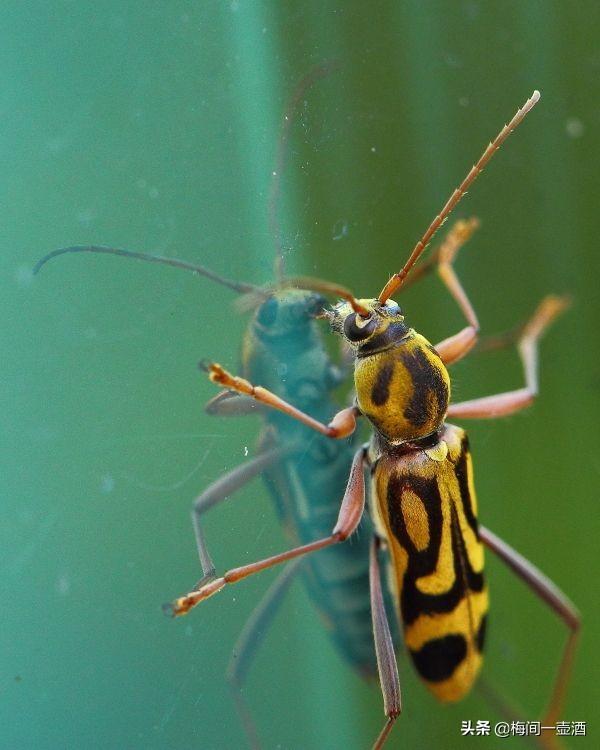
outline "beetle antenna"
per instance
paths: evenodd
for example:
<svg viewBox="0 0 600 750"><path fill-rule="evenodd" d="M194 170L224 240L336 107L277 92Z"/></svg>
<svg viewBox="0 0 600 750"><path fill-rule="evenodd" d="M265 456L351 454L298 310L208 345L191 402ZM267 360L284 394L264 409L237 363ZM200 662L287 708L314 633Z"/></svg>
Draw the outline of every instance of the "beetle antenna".
<svg viewBox="0 0 600 750"><path fill-rule="evenodd" d="M417 243L401 271L393 275L386 284L379 295L379 302L383 304L401 287L405 279L416 262L428 245L432 238L467 191L470 186L485 167L494 154L540 99L540 92L536 89L532 95L516 113L510 121L489 144L480 158L468 173L462 182L453 192L441 211L433 220L425 233Z"/></svg>
<svg viewBox="0 0 600 750"><path fill-rule="evenodd" d="M260 291L258 287L246 283L233 281L220 276L203 266L193 264L178 259L138 252L102 246L74 246L55 250L49 253L37 262L33 270L33 275L37 274L46 263L57 256L69 253L81 253L86 252L104 254L111 254L181 268L206 277L241 294Z"/></svg>
<svg viewBox="0 0 600 750"><path fill-rule="evenodd" d="M289 152L288 146L291 128L298 114L299 106L308 90L319 80L326 77L332 71L339 67L338 61L330 60L314 66L300 81L288 101L282 119L275 164L275 168L272 173L272 179L269 200L269 224L275 245L275 277L278 282L282 282L284 277L284 261L281 225L278 212L281 189L281 180L286 164Z"/></svg>

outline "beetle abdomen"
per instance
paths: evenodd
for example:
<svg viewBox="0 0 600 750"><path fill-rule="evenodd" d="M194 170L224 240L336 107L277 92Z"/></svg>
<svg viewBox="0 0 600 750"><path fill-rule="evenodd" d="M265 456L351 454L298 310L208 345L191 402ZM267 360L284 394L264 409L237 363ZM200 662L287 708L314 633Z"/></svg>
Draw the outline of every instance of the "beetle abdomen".
<svg viewBox="0 0 600 750"><path fill-rule="evenodd" d="M483 548L479 539L470 454L466 434L460 428L445 425L439 443L428 449L408 449L382 456L375 465L373 503L379 532L388 542L392 568L390 578L394 588L404 629L404 638L417 671L432 692L442 701L457 701L469 691L481 666L488 599L483 577Z"/></svg>

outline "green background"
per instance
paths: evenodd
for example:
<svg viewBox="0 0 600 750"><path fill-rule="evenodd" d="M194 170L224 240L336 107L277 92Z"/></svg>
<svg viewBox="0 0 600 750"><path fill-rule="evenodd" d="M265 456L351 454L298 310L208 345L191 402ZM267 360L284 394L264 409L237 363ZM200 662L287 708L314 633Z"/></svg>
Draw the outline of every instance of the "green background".
<svg viewBox="0 0 600 750"><path fill-rule="evenodd" d="M222 421L204 415L201 405L216 391L195 368L202 356L235 368L245 319L234 311L232 292L180 271L108 257L74 256L59 258L34 279L30 268L48 250L75 243L98 243L178 256L259 285L271 278L273 251L266 210L281 115L296 84L316 63L336 59L340 69L311 89L291 133L280 210L289 271L338 280L365 296L376 295L487 142L537 87L543 99L486 170L455 216L479 215L483 226L456 265L487 333L502 330L525 318L546 292L570 292L575 302L541 346L541 398L529 412L506 420L469 424L482 520L564 587L584 615L583 637L564 720L588 720L588 738L571 738L570 747L598 746L598 520L598 171L600 143L598 5L592 2L182 2L6 2L0 14L2 381L0 746L8 748L243 748L244 738L223 674L238 632L275 573L270 571L230 589L178 622L164 617L159 607L199 577L188 507L196 493L251 452L258 426L253 419ZM366 748L383 721L379 689L351 672L334 652L300 585L295 586L257 657L246 691L266 748ZM545 698L566 630L502 565L488 556L492 611L485 675L536 719ZM389 747L523 746L515 741L460 737L460 720L500 718L474 694L458 706L438 706L400 657L405 709ZM208 537L220 570L280 550L285 543L262 484L257 482L208 517ZM522 385L522 374L514 351L470 358L453 369L455 395L464 399ZM434 277L406 293L402 301L410 322L434 342L458 329L462 317Z"/></svg>

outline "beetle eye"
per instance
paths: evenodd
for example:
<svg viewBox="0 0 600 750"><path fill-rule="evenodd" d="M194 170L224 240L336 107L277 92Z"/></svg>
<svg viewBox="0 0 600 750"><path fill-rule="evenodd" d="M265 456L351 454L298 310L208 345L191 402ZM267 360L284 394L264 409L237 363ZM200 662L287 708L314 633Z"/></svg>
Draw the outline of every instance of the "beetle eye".
<svg viewBox="0 0 600 750"><path fill-rule="evenodd" d="M260 307L257 314L257 319L258 323L266 328L268 328L274 324L277 317L278 307L277 299L270 297Z"/></svg>
<svg viewBox="0 0 600 750"><path fill-rule="evenodd" d="M361 341L369 337L373 332L377 326L377 319L374 315L366 319L362 318L356 313L352 313L345 318L344 323L344 334L349 341L356 342Z"/></svg>

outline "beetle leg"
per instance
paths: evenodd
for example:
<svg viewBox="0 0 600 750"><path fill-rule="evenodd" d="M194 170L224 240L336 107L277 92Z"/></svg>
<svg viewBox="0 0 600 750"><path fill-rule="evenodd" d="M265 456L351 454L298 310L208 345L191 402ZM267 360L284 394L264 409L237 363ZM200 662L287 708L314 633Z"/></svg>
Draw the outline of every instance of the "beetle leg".
<svg viewBox="0 0 600 750"><path fill-rule="evenodd" d="M562 591L534 565L487 528L480 526L479 530L481 539L486 546L501 558L503 562L527 584L529 588L547 604L566 624L570 631L554 683L548 707L543 718L543 724L553 725L559 717L568 684L580 629L580 615L576 608Z"/></svg>
<svg viewBox="0 0 600 750"><path fill-rule="evenodd" d="M229 498L232 494L259 474L272 464L280 460L290 452L292 448L286 450L278 448L266 451L249 461L222 476L214 482L195 499L192 509L192 523L194 530L203 577L195 586L199 588L216 577L215 567L208 549L200 521L202 515L215 505ZM163 605L164 611L168 614L174 614L171 603Z"/></svg>
<svg viewBox="0 0 600 750"><path fill-rule="evenodd" d="M453 268L453 262L460 247L467 242L479 224L477 218L472 218L468 221L457 221L452 228L441 245L438 256L438 274L463 313L467 321L468 325L456 334L443 340L434 347L444 363L448 365L457 361L466 355L476 343L479 330L479 324L477 316Z"/></svg>
<svg viewBox="0 0 600 750"><path fill-rule="evenodd" d="M268 590L247 621L235 645L227 671L226 676L232 690L237 709L250 744L253 750L258 750L260 746L257 729L249 708L242 692L251 663L267 631L300 567L303 562L302 558L289 562Z"/></svg>
<svg viewBox="0 0 600 750"><path fill-rule="evenodd" d="M273 566L346 540L355 530L359 524L363 514L365 501L365 487L363 469L365 449L361 447L354 456L345 493L341 505L336 525L329 536L247 565L229 570L222 576L208 582L176 600L169 608L174 615L183 615L203 600L223 589L227 584L231 584Z"/></svg>
<svg viewBox="0 0 600 750"><path fill-rule="evenodd" d="M511 723L517 721L526 722L525 716L526 714L501 692L489 681L480 676L476 685L476 689L479 694L504 720ZM529 735L528 739L535 743L535 745L543 750L565 750L563 745L559 738L552 734L541 732L541 735Z"/></svg>
<svg viewBox="0 0 600 750"><path fill-rule="evenodd" d="M385 723L373 746L373 750L379 750L385 743L395 722L402 710L401 690L398 670L392 638L385 608L382 590L380 569L377 555L379 546L378 538L374 536L371 543L369 572L371 605L374 639L380 683L384 701L384 711L387 718Z"/></svg>
<svg viewBox="0 0 600 750"><path fill-rule="evenodd" d="M353 433L356 427L356 416L361 412L354 406L343 409L336 414L328 425L323 424L309 415L293 406L270 391L260 386L255 386L243 378L232 375L218 364L214 363L203 363L202 367L207 370L212 381L232 390L251 397L261 403L278 410L297 420L327 437L337 439L346 437Z"/></svg>
<svg viewBox="0 0 600 750"><path fill-rule="evenodd" d="M268 467L278 461L293 449L286 450L278 448L266 451L222 476L214 482L194 501L192 511L192 522L196 539L203 576L197 587L215 577L215 568L206 543L200 519L213 506L225 500L240 488L249 482Z"/></svg>
<svg viewBox="0 0 600 750"><path fill-rule="evenodd" d="M524 388L450 405L448 411L448 417L467 418L491 418L508 415L518 411L530 405L538 393L538 341L551 323L568 305L568 300L563 297L549 295L543 299L529 321L524 328L518 343L518 349L523 365L526 384Z"/></svg>
<svg viewBox="0 0 600 750"><path fill-rule="evenodd" d="M410 276L407 277L402 286L403 291L410 286L424 277L437 268L442 261L453 262L462 246L469 240L473 233L479 226L479 220L473 217L467 221L461 220L454 222L450 229L434 251L428 257L412 270Z"/></svg>

